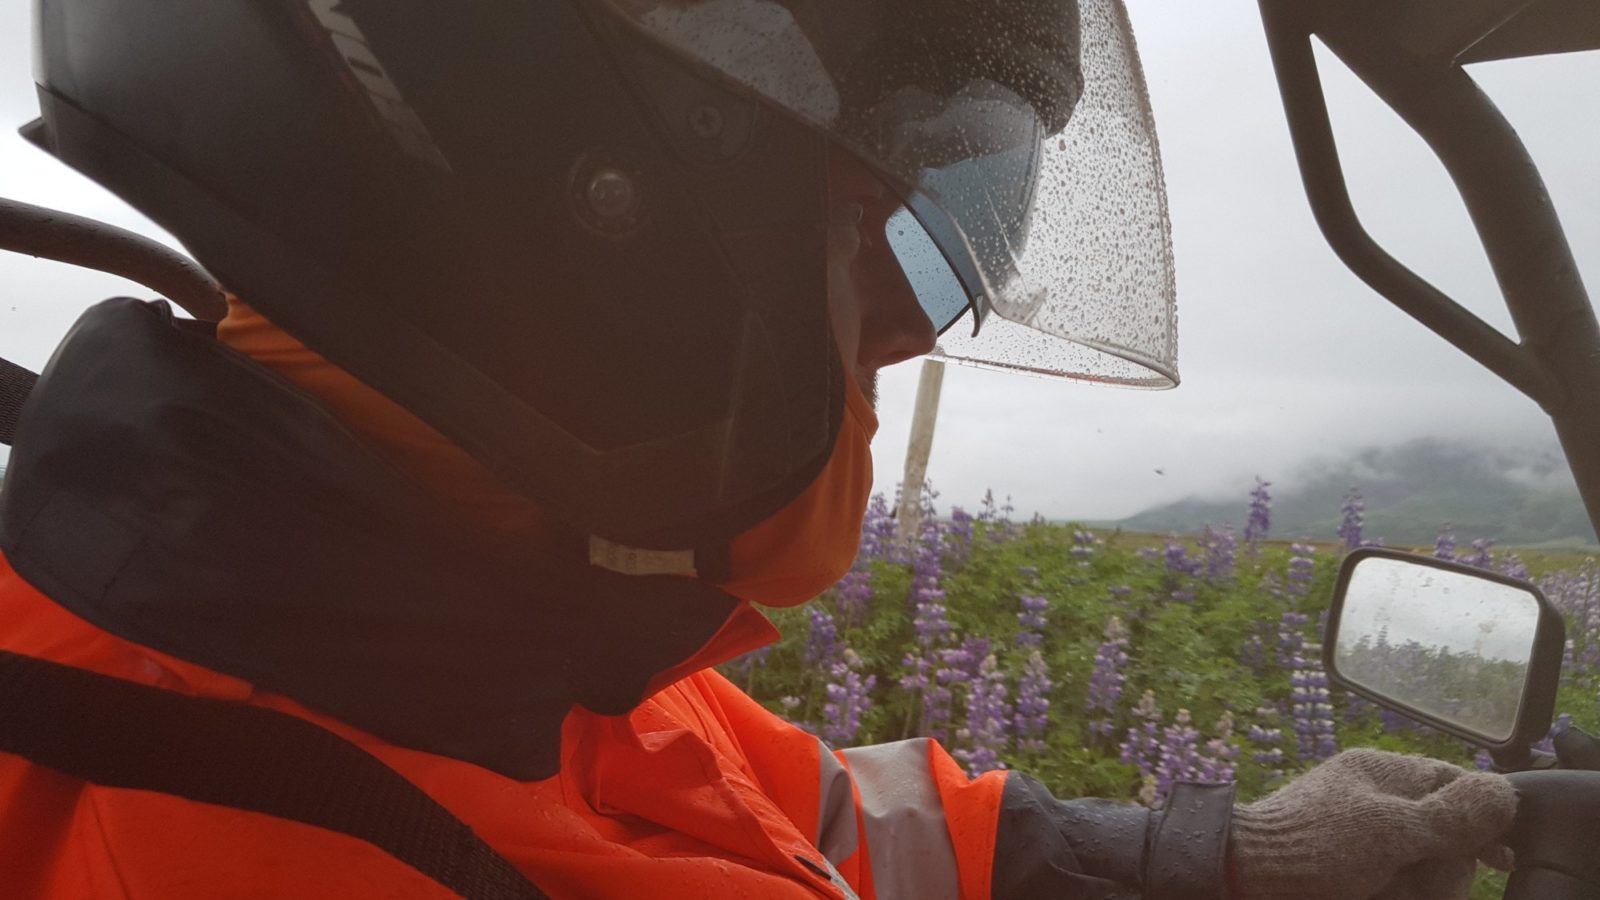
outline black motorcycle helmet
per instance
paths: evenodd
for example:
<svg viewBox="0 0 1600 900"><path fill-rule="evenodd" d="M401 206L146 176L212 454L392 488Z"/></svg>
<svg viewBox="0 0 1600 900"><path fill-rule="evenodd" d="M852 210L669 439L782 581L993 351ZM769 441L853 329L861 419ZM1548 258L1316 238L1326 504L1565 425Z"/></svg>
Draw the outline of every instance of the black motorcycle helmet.
<svg viewBox="0 0 1600 900"><path fill-rule="evenodd" d="M171 231L217 280L308 346L409 409L570 527L638 548L714 547L770 515L806 488L828 459L842 418L844 377L826 317L826 153L831 141L858 155L905 199L888 237L939 329L970 313L974 328L946 332L946 355L1034 371L1150 385L1175 384L1170 251L1159 165L1137 62L1119 3L1038 0L36 0L41 121L29 136ZM1063 357L1021 331L1073 340Z"/></svg>

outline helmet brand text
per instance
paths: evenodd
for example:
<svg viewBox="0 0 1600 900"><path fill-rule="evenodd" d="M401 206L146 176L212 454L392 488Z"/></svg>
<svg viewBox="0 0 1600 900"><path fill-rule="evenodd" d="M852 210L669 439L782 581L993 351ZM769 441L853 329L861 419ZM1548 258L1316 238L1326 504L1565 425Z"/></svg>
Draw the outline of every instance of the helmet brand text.
<svg viewBox="0 0 1600 900"><path fill-rule="evenodd" d="M406 154L419 161L446 172L453 170L418 114L407 101L374 52L357 23L340 9L341 0L307 0L307 7L329 37L347 72L359 87L376 116Z"/></svg>

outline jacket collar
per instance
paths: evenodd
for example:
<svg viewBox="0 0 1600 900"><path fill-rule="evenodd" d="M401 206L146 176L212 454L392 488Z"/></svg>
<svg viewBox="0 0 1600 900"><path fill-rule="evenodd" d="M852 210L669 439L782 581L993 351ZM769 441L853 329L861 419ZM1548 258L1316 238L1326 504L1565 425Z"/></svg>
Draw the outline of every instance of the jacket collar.
<svg viewBox="0 0 1600 900"><path fill-rule="evenodd" d="M748 617L760 615L709 584L673 576L627 576L536 553L520 559L488 558L450 526L442 510L316 401L270 372L173 319L165 304L109 300L86 313L57 351L23 413L0 507L0 545L20 574L76 614L120 636L274 690L395 743L468 761L523 780L547 777L558 769L560 723L575 702L604 715L626 713L666 678L719 660L772 638Z"/></svg>

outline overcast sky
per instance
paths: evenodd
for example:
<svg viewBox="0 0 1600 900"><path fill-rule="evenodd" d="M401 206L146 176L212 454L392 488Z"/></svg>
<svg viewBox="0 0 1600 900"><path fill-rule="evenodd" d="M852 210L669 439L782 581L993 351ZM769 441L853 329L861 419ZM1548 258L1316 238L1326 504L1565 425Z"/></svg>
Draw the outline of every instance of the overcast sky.
<svg viewBox="0 0 1600 900"><path fill-rule="evenodd" d="M1194 493L1244 498L1255 474L1290 487L1296 466L1307 460L1428 435L1533 444L1553 441L1553 431L1537 407L1371 292L1337 262L1314 226L1300 186L1255 3L1130 0L1164 154L1178 267L1181 387L1163 393L1046 381L953 367L947 373L929 474L947 504L975 506L986 488L1014 497L1019 514L1106 519ZM1499 329L1512 328L1469 222L1442 168L1414 135L1329 56L1320 57L1347 173L1364 223L1393 254ZM1600 52L1480 65L1471 71L1523 136L1545 177L1592 294L1600 280ZM16 138L13 130L37 114L29 72L28 3L6 0L0 8L0 196L44 204L162 236L119 201ZM108 295L150 293L111 277L0 253L0 355L37 369L83 307ZM879 488L892 493L900 475L919 363L884 372L876 469Z"/></svg>

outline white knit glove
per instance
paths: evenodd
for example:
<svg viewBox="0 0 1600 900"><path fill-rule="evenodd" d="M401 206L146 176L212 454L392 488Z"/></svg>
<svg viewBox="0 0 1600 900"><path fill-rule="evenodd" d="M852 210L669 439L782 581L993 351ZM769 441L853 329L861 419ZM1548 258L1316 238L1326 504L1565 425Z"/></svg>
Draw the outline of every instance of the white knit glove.
<svg viewBox="0 0 1600 900"><path fill-rule="evenodd" d="M1510 852L1502 843L1515 815L1517 796L1504 776L1467 770L1430 758L1363 749L1343 752L1257 803L1240 806L1234 811L1231 844L1239 900L1465 900L1479 859L1500 869L1510 869Z"/></svg>

